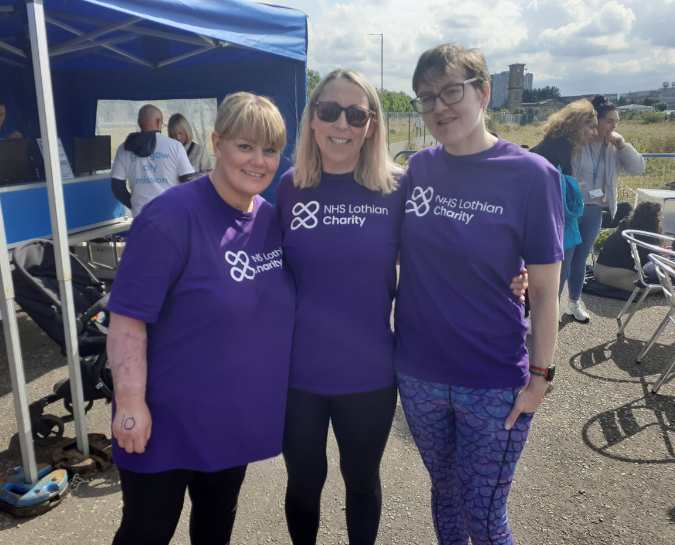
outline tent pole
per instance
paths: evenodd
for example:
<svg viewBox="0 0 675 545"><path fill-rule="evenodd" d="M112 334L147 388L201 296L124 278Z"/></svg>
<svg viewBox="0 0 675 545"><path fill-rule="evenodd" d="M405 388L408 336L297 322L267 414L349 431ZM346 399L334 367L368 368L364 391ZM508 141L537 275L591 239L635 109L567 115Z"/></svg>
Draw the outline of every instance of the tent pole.
<svg viewBox="0 0 675 545"><path fill-rule="evenodd" d="M27 396L20 340L16 316L13 284L2 209L0 206L0 293L2 316L2 323L6 348L7 352L17 425L17 429L21 453L22 463L26 482L36 483L38 478Z"/></svg>
<svg viewBox="0 0 675 545"><path fill-rule="evenodd" d="M58 152L58 143L47 40L45 14L43 0L26 0L34 75L43 147L43 153L49 202L52 233L55 249L56 267L62 306L62 315L69 371L74 420L78 448L85 456L89 456L89 448L86 419L84 408L82 382L72 286L72 277L69 253L61 173Z"/></svg>

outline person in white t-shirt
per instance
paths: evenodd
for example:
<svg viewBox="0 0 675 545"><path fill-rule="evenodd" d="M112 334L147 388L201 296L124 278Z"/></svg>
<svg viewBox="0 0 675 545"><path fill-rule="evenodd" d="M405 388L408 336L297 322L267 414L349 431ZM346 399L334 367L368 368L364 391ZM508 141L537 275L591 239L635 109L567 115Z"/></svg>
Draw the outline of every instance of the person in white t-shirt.
<svg viewBox="0 0 675 545"><path fill-rule="evenodd" d="M177 141L162 135L163 119L162 113L155 105L147 104L139 109L138 118L139 132L130 133L123 144L119 146L112 167L112 191L116 198L131 210L134 217L138 216L143 206L170 187L189 180L194 171L183 146Z"/></svg>

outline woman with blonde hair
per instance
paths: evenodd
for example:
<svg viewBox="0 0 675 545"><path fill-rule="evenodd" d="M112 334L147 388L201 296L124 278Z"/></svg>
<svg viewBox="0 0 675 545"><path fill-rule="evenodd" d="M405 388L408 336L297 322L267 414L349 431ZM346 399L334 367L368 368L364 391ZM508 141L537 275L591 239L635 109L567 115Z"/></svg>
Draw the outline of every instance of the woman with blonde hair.
<svg viewBox="0 0 675 545"><path fill-rule="evenodd" d="M187 119L181 113L176 113L171 116L168 123L168 131L169 137L179 141L184 147L190 162L197 173L204 173L210 171L212 168L211 160L206 147L194 141L193 128Z"/></svg>
<svg viewBox="0 0 675 545"><path fill-rule="evenodd" d="M596 113L591 102L585 99L580 99L569 104L560 110L550 115L544 127L544 139L530 150L543 156L556 167L560 167L563 173L567 175L573 175L572 156L577 152L595 136L598 124Z"/></svg>
<svg viewBox="0 0 675 545"><path fill-rule="evenodd" d="M332 422L340 453L340 466L346 487L346 512L349 541L352 545L374 545L381 511L380 462L390 429L397 401L393 367L393 339L389 319L396 286L396 263L402 207L396 179L399 170L388 157L382 110L375 88L357 72L339 69L324 77L310 96L302 118L294 168L284 174L278 188L277 203L280 210L285 260L295 280L297 302L283 452L288 472L285 510L293 545L315 545L319 522L320 497L327 473L326 444L328 428Z"/></svg>
<svg viewBox="0 0 675 545"><path fill-rule="evenodd" d="M217 162L211 174L171 188L145 206L134 221L108 306L111 316L107 346L115 393L112 427L114 460L119 469L123 502L122 522L113 543L117 545L168 545L182 512L186 488L191 497L190 534L192 544L229 543L240 489L248 463L277 455L281 450L293 323L294 293L291 280L282 266L281 234L275 209L258 195L272 183L287 138L282 116L270 100L246 92L227 96L219 108L212 139Z"/></svg>
<svg viewBox="0 0 675 545"><path fill-rule="evenodd" d="M326 445L328 428L332 424L340 454L340 469L345 482L347 528L350 545L374 545L377 535L382 503L379 467L396 407L396 388L393 363L394 337L389 323L396 286L396 269L404 193L398 186L399 169L389 158L386 143L386 129L382 108L375 88L358 72L338 68L323 78L310 96L302 118L294 168L284 174L278 188L277 203L282 223L284 256L296 285L296 313L283 452L288 474L285 511L293 545L315 545L319 525L321 492L327 475ZM522 278L513 284L514 294L522 294Z"/></svg>
<svg viewBox="0 0 675 545"><path fill-rule="evenodd" d="M591 101L583 99L571 103L551 116L546 124L544 140L531 150L544 156L555 166L560 166L563 173L573 176L578 182L584 202L583 213L579 220L580 244L566 249L561 272L560 293L567 281L569 301L564 313L572 316L576 322L589 323L590 317L581 298L587 260L602 224L603 209L608 208L612 218L616 212L617 174L621 168L634 175L644 172L644 158L614 130L618 121L616 107L599 94Z"/></svg>

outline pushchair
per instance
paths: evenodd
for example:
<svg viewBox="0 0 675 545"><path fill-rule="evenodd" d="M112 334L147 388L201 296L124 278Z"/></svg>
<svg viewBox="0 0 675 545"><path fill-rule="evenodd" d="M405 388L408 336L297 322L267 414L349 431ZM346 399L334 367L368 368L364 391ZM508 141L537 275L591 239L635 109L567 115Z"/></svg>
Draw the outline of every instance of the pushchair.
<svg viewBox="0 0 675 545"><path fill-rule="evenodd" d="M72 252L70 258L72 274L72 282L85 411L89 411L96 399L112 400L112 379L110 371L107 367L106 342L108 315L106 308L108 297L104 284L98 280ZM17 247L13 254L14 267L12 271L16 301L21 307L44 332L61 347L62 354L66 354L61 302L56 271L54 246L50 240L35 240ZM29 407L30 420L35 440L39 443L49 443L63 437L65 419L52 414L44 414L45 407L62 399L66 409L72 414L73 410L69 379L65 378L56 383L52 393L32 403Z"/></svg>

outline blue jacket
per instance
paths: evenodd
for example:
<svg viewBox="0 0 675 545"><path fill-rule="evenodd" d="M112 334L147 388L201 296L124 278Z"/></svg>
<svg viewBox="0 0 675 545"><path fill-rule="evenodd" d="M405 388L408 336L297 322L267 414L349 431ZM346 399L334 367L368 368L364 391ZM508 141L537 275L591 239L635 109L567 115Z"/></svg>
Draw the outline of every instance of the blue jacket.
<svg viewBox="0 0 675 545"><path fill-rule="evenodd" d="M562 192L562 199L565 217L564 232L564 249L567 250L581 243L582 240L579 229L579 218L583 215L584 205L583 196L581 192L577 181L573 176L565 174L560 169L560 180Z"/></svg>

